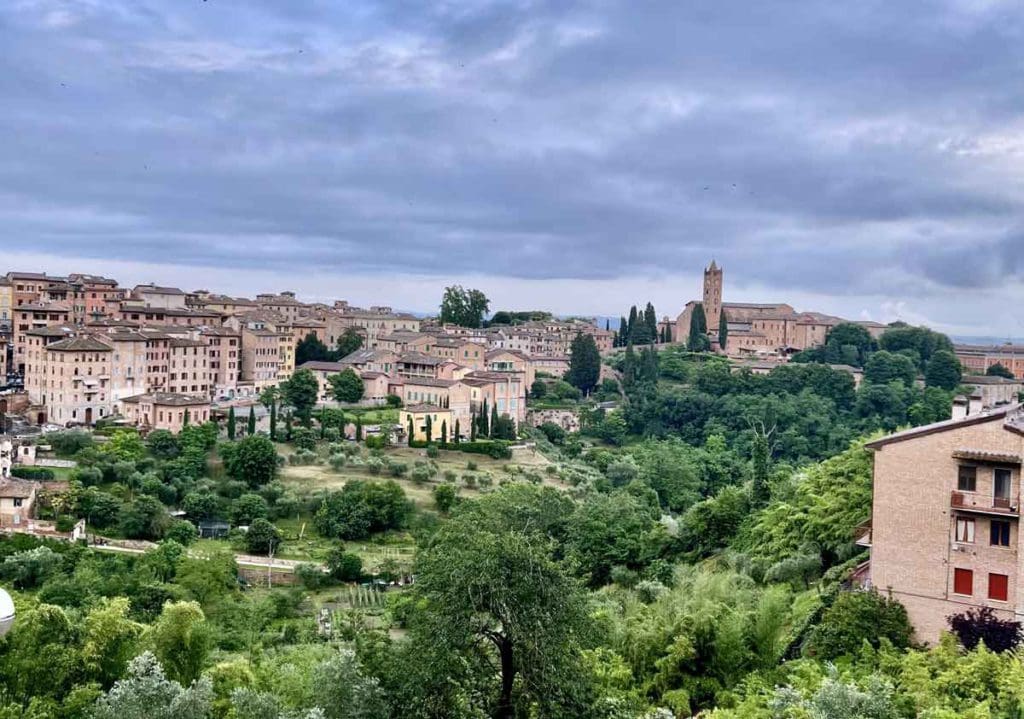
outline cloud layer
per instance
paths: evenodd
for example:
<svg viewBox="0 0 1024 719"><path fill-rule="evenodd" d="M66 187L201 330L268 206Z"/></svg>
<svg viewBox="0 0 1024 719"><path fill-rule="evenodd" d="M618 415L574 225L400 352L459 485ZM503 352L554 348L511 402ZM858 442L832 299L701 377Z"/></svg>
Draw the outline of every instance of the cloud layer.
<svg viewBox="0 0 1024 719"><path fill-rule="evenodd" d="M1024 300L1024 83L1024 13L1014 1L970 0L844 3L716 0L645 2L335 2L328 0L14 0L0 4L0 134L0 249L91 264L114 258L140 266L233 271L223 287L268 268L297 290L313 275L345 277L414 276L443 280L474 276L523 291L522 306L567 303L555 280L574 280L565 287L618 288L614 295L659 296L673 315L695 291L695 274L713 255L726 266L737 295L759 291L848 314L919 316L938 325L1024 335L1024 326L1000 303ZM617 312L608 295L581 291L563 311Z"/></svg>

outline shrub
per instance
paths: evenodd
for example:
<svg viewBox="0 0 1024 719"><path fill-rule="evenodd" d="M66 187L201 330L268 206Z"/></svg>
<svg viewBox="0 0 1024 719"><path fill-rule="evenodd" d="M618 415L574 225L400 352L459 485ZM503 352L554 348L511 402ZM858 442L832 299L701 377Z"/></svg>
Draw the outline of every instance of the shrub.
<svg viewBox="0 0 1024 719"><path fill-rule="evenodd" d="M327 584L328 576L316 565L305 563L295 566L295 573L305 588L312 591L320 588Z"/></svg>
<svg viewBox="0 0 1024 719"><path fill-rule="evenodd" d="M72 480L78 481L85 487L96 486L103 482L103 471L98 467L84 467L80 466L73 469L70 476Z"/></svg>
<svg viewBox="0 0 1024 719"><path fill-rule="evenodd" d="M340 581L350 582L359 581L362 576L362 561L359 555L344 551L344 547L339 545L331 549L326 562L331 576Z"/></svg>
<svg viewBox="0 0 1024 719"><path fill-rule="evenodd" d="M371 435L366 437L364 441L367 448L372 449L385 449L388 445L386 435L380 434L382 435Z"/></svg>
<svg viewBox="0 0 1024 719"><path fill-rule="evenodd" d="M426 448L426 454L428 458L436 459L440 456L440 451L437 445L433 444L429 444Z"/></svg>
<svg viewBox="0 0 1024 719"><path fill-rule="evenodd" d="M328 461L331 468L336 471L343 469L348 462L348 458L343 454L331 454Z"/></svg>
<svg viewBox="0 0 1024 719"><path fill-rule="evenodd" d="M462 476L462 480L466 487L471 488L475 488L477 484L477 478L475 475L466 473Z"/></svg>
<svg viewBox="0 0 1024 719"><path fill-rule="evenodd" d="M896 600L887 598L873 591L847 591L840 593L833 604L823 614L819 623L812 631L806 648L808 654L826 660L858 652L865 641L877 649L884 637L897 648L906 648L910 643L912 629L905 608Z"/></svg>
<svg viewBox="0 0 1024 719"><path fill-rule="evenodd" d="M199 537L198 531L192 523L185 520L176 520L171 523L165 533L165 538L175 541L184 546L188 546Z"/></svg>
<svg viewBox="0 0 1024 719"><path fill-rule="evenodd" d="M1012 650L1019 645L1023 637L1020 623L1010 619L1002 620L995 616L991 608L986 607L978 609L971 609L964 613L952 615L948 619L951 630L966 649L972 650L982 641L988 649L994 652L1003 652Z"/></svg>
<svg viewBox="0 0 1024 719"><path fill-rule="evenodd" d="M408 473L409 468L407 463L396 461L389 461L387 465L388 472L394 477L401 477Z"/></svg>
<svg viewBox="0 0 1024 719"><path fill-rule="evenodd" d="M60 456L71 456L83 449L93 446L94 443L92 435L88 432L79 430L72 430L53 433L46 435L46 442L53 448L54 452Z"/></svg>
<svg viewBox="0 0 1024 719"><path fill-rule="evenodd" d="M371 457L366 461L365 465L369 473L373 475L380 475L385 465L384 461L378 457Z"/></svg>
<svg viewBox="0 0 1024 719"><path fill-rule="evenodd" d="M315 464L317 460L317 456L315 452L304 448L297 451L288 457L289 464L296 466L306 466Z"/></svg>
<svg viewBox="0 0 1024 719"><path fill-rule="evenodd" d="M327 427L323 432L325 440L329 442L337 442L340 438L340 430L336 427Z"/></svg>
<svg viewBox="0 0 1024 719"><path fill-rule="evenodd" d="M65 515L61 515L56 519L55 526L57 532L71 532L73 529L76 522L75 518L73 516Z"/></svg>
<svg viewBox="0 0 1024 719"><path fill-rule="evenodd" d="M388 394L385 399L386 406L390 408L398 408L403 405L402 401L400 397L396 395Z"/></svg>
<svg viewBox="0 0 1024 719"><path fill-rule="evenodd" d="M478 465L475 461L471 460L468 460L466 466L467 470L474 471L478 470Z"/></svg>
<svg viewBox="0 0 1024 719"><path fill-rule="evenodd" d="M442 484L437 486L433 490L433 496L435 504L438 510L445 513L449 512L457 500L457 493L454 487L449 484Z"/></svg>
<svg viewBox="0 0 1024 719"><path fill-rule="evenodd" d="M428 466L424 465L422 466L415 467L411 473L411 478L414 483L418 485L421 485L429 481L434 475L434 471Z"/></svg>
<svg viewBox="0 0 1024 719"><path fill-rule="evenodd" d="M316 434L310 429L302 427L298 427L293 430L292 442L297 449L314 450L316 446Z"/></svg>
<svg viewBox="0 0 1024 719"><path fill-rule="evenodd" d="M51 469L44 467L15 465L11 470L11 476L17 478L29 480L46 481L55 479L55 474Z"/></svg>
<svg viewBox="0 0 1024 719"><path fill-rule="evenodd" d="M444 471L443 475L446 482L452 483L456 481L457 475L455 471L449 469Z"/></svg>

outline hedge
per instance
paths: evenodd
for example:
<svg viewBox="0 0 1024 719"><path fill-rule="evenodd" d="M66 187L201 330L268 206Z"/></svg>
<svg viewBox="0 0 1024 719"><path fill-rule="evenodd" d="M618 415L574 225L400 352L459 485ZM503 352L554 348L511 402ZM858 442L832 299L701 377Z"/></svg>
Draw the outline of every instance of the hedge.
<svg viewBox="0 0 1024 719"><path fill-rule="evenodd" d="M512 455L509 442L501 440L479 440L475 441L463 441L456 443L450 442L446 444L438 443L430 443L450 451L458 451L473 454L487 455L495 459L511 459ZM408 443L411 448L423 449L429 445L426 441L415 440Z"/></svg>
<svg viewBox="0 0 1024 719"><path fill-rule="evenodd" d="M45 467L29 466L16 466L11 469L11 476L18 478L32 480L51 480L55 479L55 473L50 469Z"/></svg>

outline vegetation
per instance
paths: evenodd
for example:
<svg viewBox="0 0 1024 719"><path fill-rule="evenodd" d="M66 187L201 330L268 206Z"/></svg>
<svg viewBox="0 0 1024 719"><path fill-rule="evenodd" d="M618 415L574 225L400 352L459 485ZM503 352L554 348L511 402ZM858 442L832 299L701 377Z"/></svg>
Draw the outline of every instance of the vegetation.
<svg viewBox="0 0 1024 719"><path fill-rule="evenodd" d="M440 308L439 322L473 328L481 327L489 307L489 300L480 290L474 289L467 290L459 285L445 287Z"/></svg>

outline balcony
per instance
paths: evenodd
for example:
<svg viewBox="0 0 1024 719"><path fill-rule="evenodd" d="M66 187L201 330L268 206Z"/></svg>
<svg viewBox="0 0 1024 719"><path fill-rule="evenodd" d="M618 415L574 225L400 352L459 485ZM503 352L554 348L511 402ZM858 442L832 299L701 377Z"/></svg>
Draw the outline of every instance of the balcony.
<svg viewBox="0 0 1024 719"><path fill-rule="evenodd" d="M951 508L960 512L980 514L992 516L1019 517L1019 508L1009 499L991 497L968 492L952 491L951 496Z"/></svg>

